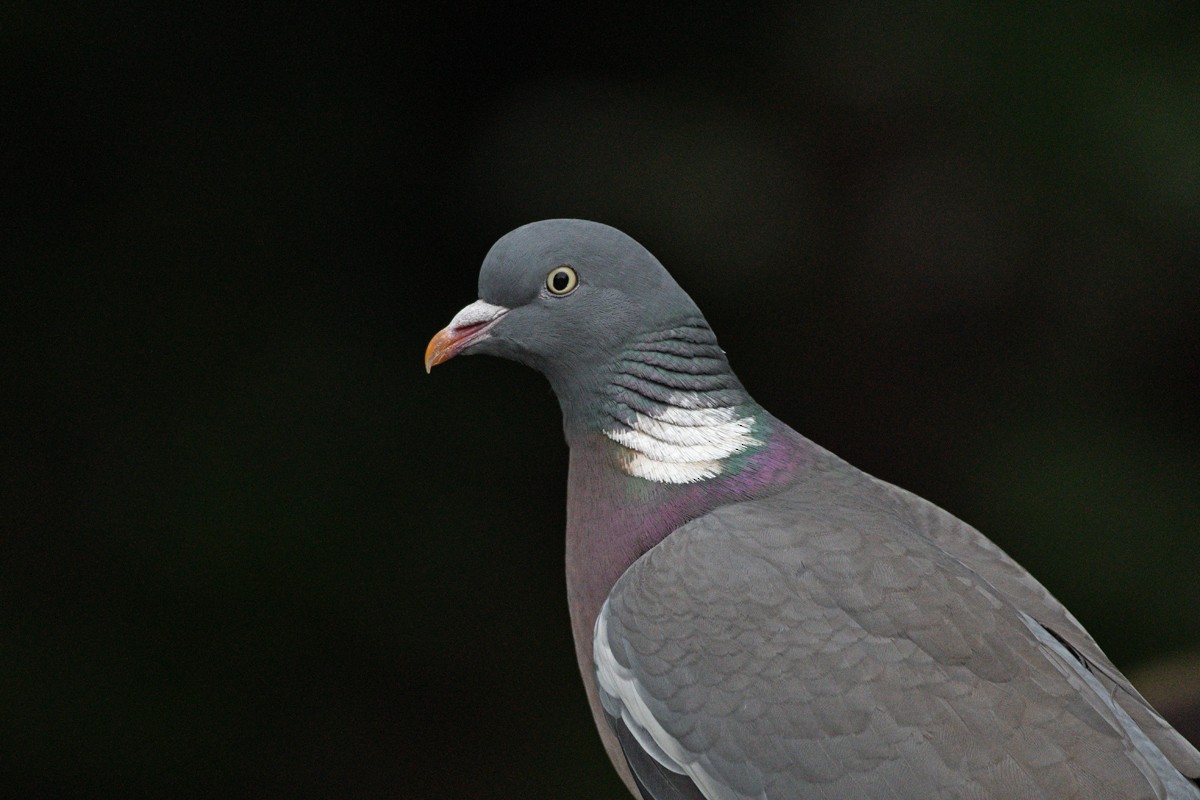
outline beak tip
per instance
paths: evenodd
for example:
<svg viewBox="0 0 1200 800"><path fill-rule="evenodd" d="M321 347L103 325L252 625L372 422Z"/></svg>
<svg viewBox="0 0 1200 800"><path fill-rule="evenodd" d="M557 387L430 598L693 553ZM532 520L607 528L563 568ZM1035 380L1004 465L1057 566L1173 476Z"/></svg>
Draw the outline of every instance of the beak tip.
<svg viewBox="0 0 1200 800"><path fill-rule="evenodd" d="M438 365L452 357L457 352L454 348L455 341L449 327L437 333L430 341L425 351L424 362L426 374L430 374L433 367Z"/></svg>

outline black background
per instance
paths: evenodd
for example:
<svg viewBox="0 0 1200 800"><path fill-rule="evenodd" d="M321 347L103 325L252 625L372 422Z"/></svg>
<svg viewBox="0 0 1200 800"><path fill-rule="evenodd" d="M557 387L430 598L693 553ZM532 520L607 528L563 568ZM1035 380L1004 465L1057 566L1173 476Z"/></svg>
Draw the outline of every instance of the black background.
<svg viewBox="0 0 1200 800"><path fill-rule="evenodd" d="M566 454L555 400L539 375L496 359L457 359L426 377L420 362L427 339L473 297L477 268L490 243L517 224L554 215L599 219L627 230L660 257L706 312L744 383L778 417L866 470L924 495L982 529L1042 578L1125 669L1200 647L1200 413L1200 26L1194 4L1007 5L1002 13L956 4L695 4L588 13L532 4L396 7L386 11L298 4L220 12L205 4L7 5L0 13L4 376L6 381L0 557L0 775L13 796L621 798L588 716L570 642L561 568Z"/></svg>

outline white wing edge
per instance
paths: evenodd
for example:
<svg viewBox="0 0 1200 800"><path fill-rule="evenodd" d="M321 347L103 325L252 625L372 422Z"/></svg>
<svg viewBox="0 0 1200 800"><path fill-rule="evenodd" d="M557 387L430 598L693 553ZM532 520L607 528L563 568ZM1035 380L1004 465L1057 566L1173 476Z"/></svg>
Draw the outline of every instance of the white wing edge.
<svg viewBox="0 0 1200 800"><path fill-rule="evenodd" d="M607 712L624 723L647 754L669 771L688 776L704 796L710 800L741 800L729 788L717 782L694 757L687 753L678 741L668 733L654 716L638 689L637 680L631 671L618 662L610 646L607 627L609 604L606 600L595 622L593 645L593 658L601 702Z"/></svg>

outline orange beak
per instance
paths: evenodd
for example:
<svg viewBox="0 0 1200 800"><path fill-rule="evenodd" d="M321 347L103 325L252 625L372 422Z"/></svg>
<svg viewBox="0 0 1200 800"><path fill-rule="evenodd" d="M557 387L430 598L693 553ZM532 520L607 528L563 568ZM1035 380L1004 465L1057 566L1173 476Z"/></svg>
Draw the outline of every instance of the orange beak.
<svg viewBox="0 0 1200 800"><path fill-rule="evenodd" d="M434 335L427 347L425 354L425 367L428 374L434 367L452 358L474 343L488 337L490 329L510 310L504 307L490 304L480 300L464 308L454 317L449 325Z"/></svg>

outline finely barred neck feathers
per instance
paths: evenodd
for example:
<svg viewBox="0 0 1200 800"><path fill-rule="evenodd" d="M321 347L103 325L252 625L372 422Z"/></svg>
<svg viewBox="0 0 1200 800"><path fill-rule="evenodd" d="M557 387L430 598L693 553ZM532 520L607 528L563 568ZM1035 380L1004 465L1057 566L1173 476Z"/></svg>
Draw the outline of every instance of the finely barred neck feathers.
<svg viewBox="0 0 1200 800"><path fill-rule="evenodd" d="M693 318L676 327L634 338L627 346L615 366L606 392L603 434L621 447L621 467L628 475L658 483L683 484L705 480L736 471L747 456L765 444L757 435L761 415L733 374L711 330L702 318Z"/></svg>

